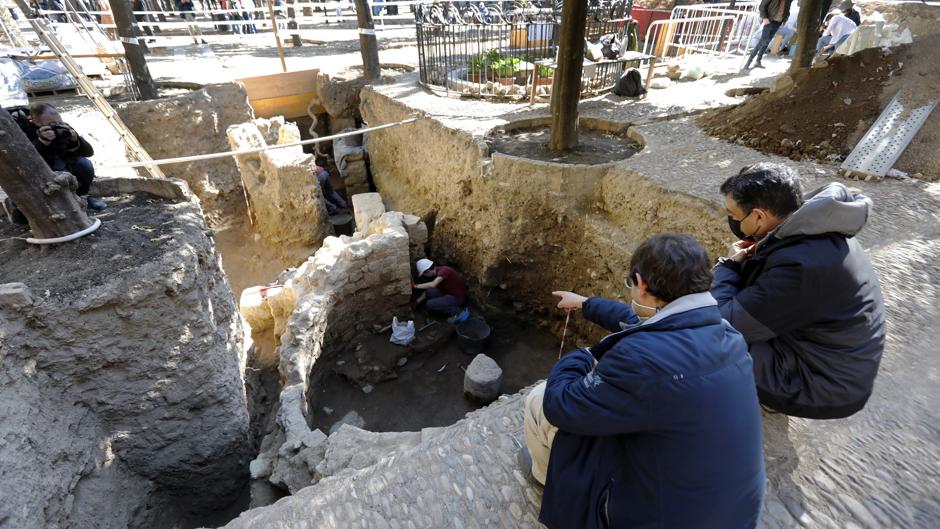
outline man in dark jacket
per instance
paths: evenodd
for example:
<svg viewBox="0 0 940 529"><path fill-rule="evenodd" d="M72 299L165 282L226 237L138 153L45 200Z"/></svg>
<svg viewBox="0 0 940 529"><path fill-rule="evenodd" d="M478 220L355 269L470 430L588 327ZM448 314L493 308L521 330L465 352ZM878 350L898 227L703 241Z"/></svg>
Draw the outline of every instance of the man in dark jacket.
<svg viewBox="0 0 940 529"><path fill-rule="evenodd" d="M613 332L592 348L569 351L555 366L546 383L534 388L526 400L525 433L533 477L545 484L540 520L551 529L643 528L740 529L756 527L764 488L764 472L759 408L753 382L752 364L742 336L723 320L708 289L711 277L707 253L690 235L667 233L653 236L633 253L628 280L633 289L631 305L595 297L588 298L569 292L555 292L561 309L584 309L585 318ZM641 323L632 306L653 308L655 315Z"/></svg>
<svg viewBox="0 0 940 529"><path fill-rule="evenodd" d="M774 36L782 24L788 19L790 10L790 4L792 0L762 0L759 6L759 11L762 23L761 36L757 44L752 50L743 69L747 70L751 68L751 63L756 57L755 68L763 68L762 62L762 58Z"/></svg>
<svg viewBox="0 0 940 529"><path fill-rule="evenodd" d="M33 103L29 109L28 116L24 116L21 109L12 109L10 113L52 171L66 171L74 175L78 182L77 195L86 196L95 177L94 165L89 158L94 155L94 148L71 127L63 121L61 116L54 106L46 103ZM97 210L104 210L107 206L101 198L87 196L88 207Z"/></svg>
<svg viewBox="0 0 940 529"><path fill-rule="evenodd" d="M804 199L795 171L783 165L763 163L743 168L739 174L728 179L720 188L726 198L730 228L740 239L730 257L718 262L711 291L717 300L723 317L745 336L753 359L758 396L764 406L789 415L818 419L843 418L862 410L872 391L885 342L885 317L881 290L868 257L854 236L866 225L872 204L868 197L850 192L842 183L832 183L818 189Z"/></svg>

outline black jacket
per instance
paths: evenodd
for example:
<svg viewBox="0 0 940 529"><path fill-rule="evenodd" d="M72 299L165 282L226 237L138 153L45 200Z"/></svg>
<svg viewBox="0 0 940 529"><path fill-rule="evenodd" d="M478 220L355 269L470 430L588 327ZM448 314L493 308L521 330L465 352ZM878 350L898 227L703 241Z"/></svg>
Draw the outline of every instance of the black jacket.
<svg viewBox="0 0 940 529"><path fill-rule="evenodd" d="M71 142L61 146L55 143L47 145L38 140L38 128L29 118L28 107L14 107L7 109L11 116L48 165L52 167L57 159L65 160L71 157L90 157L94 155L94 149L84 138L79 135L77 141Z"/></svg>
<svg viewBox="0 0 940 529"><path fill-rule="evenodd" d="M885 317L882 296L873 268L864 250L854 237L867 222L872 201L863 195L852 195L843 184L833 183L816 190L799 210L760 243L755 255L740 265L727 260L716 267L712 293L718 302L722 314L746 339L753 358L758 395L764 405L789 415L818 419L847 417L862 409L871 393L885 343Z"/></svg>
<svg viewBox="0 0 940 529"><path fill-rule="evenodd" d="M790 7L792 0L762 0L759 6L759 11L761 19L767 19L774 20L773 16L779 7L781 1L787 4L785 5L782 17L779 22L783 23L787 21L790 11Z"/></svg>

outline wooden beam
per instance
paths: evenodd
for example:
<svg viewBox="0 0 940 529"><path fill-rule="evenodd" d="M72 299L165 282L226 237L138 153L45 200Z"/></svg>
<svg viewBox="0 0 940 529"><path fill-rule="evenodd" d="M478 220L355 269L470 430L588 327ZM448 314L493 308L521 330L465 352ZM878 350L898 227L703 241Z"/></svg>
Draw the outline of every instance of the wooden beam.
<svg viewBox="0 0 940 529"><path fill-rule="evenodd" d="M282 66L283 73L288 71L286 64L286 61L281 41L279 36L279 32L275 13L273 7L273 0L268 0L268 9L275 38L278 53Z"/></svg>
<svg viewBox="0 0 940 529"><path fill-rule="evenodd" d="M561 34L558 56L558 64L555 72L550 106L552 118L549 146L554 151L568 151L576 147L578 142L578 106L580 99L584 54L584 41L587 11L587 0L568 0L563 4L560 30Z"/></svg>

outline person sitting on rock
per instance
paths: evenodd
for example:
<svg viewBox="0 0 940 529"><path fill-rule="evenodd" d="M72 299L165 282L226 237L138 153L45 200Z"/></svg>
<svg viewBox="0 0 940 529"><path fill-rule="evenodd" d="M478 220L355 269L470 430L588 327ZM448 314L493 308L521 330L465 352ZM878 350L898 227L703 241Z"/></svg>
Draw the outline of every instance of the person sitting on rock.
<svg viewBox="0 0 940 529"><path fill-rule="evenodd" d="M88 208L95 210L104 210L108 205L98 197L87 196L95 176L94 166L89 157L94 155L94 148L69 125L63 121L61 116L53 105L45 103L35 103L30 106L27 120L20 112L14 118L50 168L54 171L66 171L75 176L78 182L77 195L86 197Z"/></svg>
<svg viewBox="0 0 940 529"><path fill-rule="evenodd" d="M851 19L845 15L841 9L837 8L832 10L827 26L821 37L817 43L817 53L828 56L833 54L838 46L843 42L848 39L851 34L857 27L856 23Z"/></svg>
<svg viewBox="0 0 940 529"><path fill-rule="evenodd" d="M533 479L545 485L539 520L550 528L589 528L681 527L685 529L754 529L760 512L765 480L760 413L750 359L744 338L723 319L708 289L712 278L708 255L698 242L687 234L665 233L651 237L634 251L625 283L632 289L630 304L562 291L554 292L560 309L583 309L586 319L612 332L593 347L575 349L562 356L547 379L528 393L523 411L525 444L520 460ZM641 322L634 308L645 308L655 315Z"/></svg>
<svg viewBox="0 0 940 529"><path fill-rule="evenodd" d="M427 300L427 308L432 311L447 315L449 323L458 323L466 320L469 316L469 311L467 307L467 292L462 280L453 268L441 265L435 265L430 259L421 259L416 262L416 268L419 278L434 279L425 283L418 284L414 287L425 291L417 300L418 305Z"/></svg>
<svg viewBox="0 0 940 529"><path fill-rule="evenodd" d="M865 225L871 213L871 199L851 192L841 183L827 184L804 197L795 171L782 164L762 163L748 166L724 182L719 190L725 197L730 229L741 240L734 244L731 254L716 265L711 291L724 318L743 334L753 358L758 397L766 408L789 415L815 419L846 418L862 409L871 394L885 343L885 312L879 284L869 259L855 236Z"/></svg>

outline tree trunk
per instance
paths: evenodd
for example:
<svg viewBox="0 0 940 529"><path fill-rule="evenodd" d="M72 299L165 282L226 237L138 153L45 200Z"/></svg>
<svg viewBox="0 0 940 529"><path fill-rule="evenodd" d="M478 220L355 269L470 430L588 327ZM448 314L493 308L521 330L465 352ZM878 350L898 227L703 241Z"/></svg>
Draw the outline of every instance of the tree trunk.
<svg viewBox="0 0 940 529"><path fill-rule="evenodd" d="M578 106L580 99L584 51L584 41L586 22L587 0L569 0L563 3L561 22L561 33L558 56L558 62L554 77L550 107L552 117L549 147L556 151L567 151L576 147L578 142Z"/></svg>
<svg viewBox="0 0 940 529"><path fill-rule="evenodd" d="M54 173L35 149L8 112L0 110L0 186L16 206L27 217L32 232L36 238L54 238L72 234L90 226L90 222L74 190L78 187L75 177L68 173Z"/></svg>
<svg viewBox="0 0 940 529"><path fill-rule="evenodd" d="M378 54L377 43L371 9L367 0L355 0L355 3L359 32L360 49L363 62L364 72L365 79L378 79L381 74Z"/></svg>
<svg viewBox="0 0 940 529"><path fill-rule="evenodd" d="M138 36L128 0L109 0L118 35L121 39L132 75L142 100L156 99L158 95L147 65L142 47L144 42L138 42Z"/></svg>
<svg viewBox="0 0 940 529"><path fill-rule="evenodd" d="M821 4L821 0L801 0L800 9L797 24L797 50L790 66L790 71L795 71L801 68L810 67L816 51L816 47L819 37L819 9Z"/></svg>

